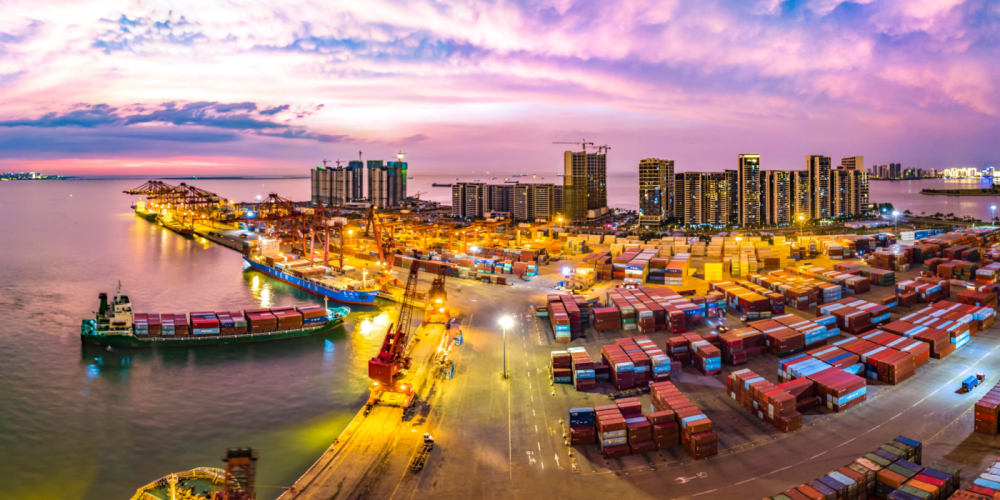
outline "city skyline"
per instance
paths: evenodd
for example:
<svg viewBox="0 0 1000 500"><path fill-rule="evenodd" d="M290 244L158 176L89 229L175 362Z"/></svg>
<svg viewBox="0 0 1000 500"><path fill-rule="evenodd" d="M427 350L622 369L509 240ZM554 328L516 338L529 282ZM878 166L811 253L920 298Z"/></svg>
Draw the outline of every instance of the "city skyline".
<svg viewBox="0 0 1000 500"><path fill-rule="evenodd" d="M611 146L608 176L632 172L642 158L670 157L681 171L709 172L728 167L734 154L755 150L776 169L797 170L802 155L815 151L865 155L871 164L900 163L911 169L987 168L996 162L992 142L1000 128L997 81L996 6L965 3L834 2L616 2L576 2L440 5L417 1L408 6L376 1L327 7L257 4L236 9L180 3L73 2L54 10L31 2L4 1L5 20L0 21L0 87L7 98L0 105L0 170L74 174L143 173L168 174L284 173L327 160L352 159L362 149L367 159L390 159L401 149L429 175L471 170L559 172L561 149L550 142L587 140Z"/></svg>

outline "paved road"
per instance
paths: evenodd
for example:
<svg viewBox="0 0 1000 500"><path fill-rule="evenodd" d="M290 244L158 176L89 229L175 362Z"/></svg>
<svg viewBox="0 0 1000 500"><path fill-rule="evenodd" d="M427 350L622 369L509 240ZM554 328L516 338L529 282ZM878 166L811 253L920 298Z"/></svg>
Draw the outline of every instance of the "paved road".
<svg viewBox="0 0 1000 500"><path fill-rule="evenodd" d="M551 385L546 373L550 352L567 346L555 343L547 322L528 315L528 304L541 303L559 276L550 271L524 285L506 287L461 281L462 291L457 290L458 279L449 282L450 304L462 313L465 344L454 351L458 363L454 380L436 382L422 399L420 416L410 425L397 430L392 452L373 469L362 458L342 463L360 471L377 470L363 481L368 489L331 489L333 474L328 475L326 488L312 498L466 499L471 498L564 498L569 494L598 498L762 498L813 479L846 464L901 434L924 442L924 462L939 461L965 467L969 476L997 457L995 440L973 433L971 411L978 394L962 395L955 393L961 378L980 370L987 374L987 386L1000 379L1000 331L994 328L975 336L968 346L945 360L933 360L900 386L869 385L870 401L841 414L815 409L805 416L803 430L784 435L767 425L725 396L725 377L733 367L714 377L704 377L688 367L675 383L712 419L720 433L720 454L708 460L692 461L681 448L605 461L595 445L571 449L565 444L563 420L571 407L603 405L609 401L604 394L578 393L571 385ZM425 431L435 435L437 445L426 467L416 475L405 468ZM575 340L571 345L585 347L595 359L601 347L625 332L590 332L588 338ZM746 366L776 383L776 357L763 354ZM516 322L507 332L506 355L510 377L503 379L504 336L497 319L508 313ZM649 335L659 346L664 344L666 333ZM870 298L892 293L890 289L875 289Z"/></svg>
<svg viewBox="0 0 1000 500"><path fill-rule="evenodd" d="M876 383L870 386L871 401L839 415L825 410L811 410L801 431L784 435L759 420L725 396L725 374L705 378L688 367L676 384L714 420L720 431L720 455L707 460L692 462L681 448L605 462L596 446L582 447L569 454L560 422L570 407L607 404L606 396L578 393L569 385L550 385L546 373L549 352L566 346L554 343L547 323L526 315L528 304L542 302L549 277L539 277L528 287L505 288L464 284L462 294L452 298L471 314L466 316L466 342L455 380L447 382L430 418L436 424L438 445L426 470L412 477L402 474L389 488L373 490L373 498L562 498L569 492L586 492L588 497L599 498L615 495L664 498L760 498L803 483L846 464L901 434L925 442L925 462L943 461L975 471L997 454L985 436L971 435L972 421L969 410L978 396L955 393L961 379L977 371L987 372L989 385L1000 379L1000 332L995 328L976 336L970 345L949 358L923 366L915 377L896 387ZM503 340L496 321L504 313L515 315L516 325L508 331L507 354L511 378L502 380ZM612 342L621 332L592 334L593 338L573 341L597 358L600 346ZM755 359L749 367L776 383L776 357L765 355ZM661 346L666 334L650 335Z"/></svg>

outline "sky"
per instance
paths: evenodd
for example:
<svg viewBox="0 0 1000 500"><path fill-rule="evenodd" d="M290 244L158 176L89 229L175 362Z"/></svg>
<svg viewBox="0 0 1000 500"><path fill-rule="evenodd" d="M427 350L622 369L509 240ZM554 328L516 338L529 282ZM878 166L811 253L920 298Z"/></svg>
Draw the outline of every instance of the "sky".
<svg viewBox="0 0 1000 500"><path fill-rule="evenodd" d="M864 156L867 165L899 161L905 168L1000 167L1000 2L967 0L696 0L529 0L187 1L0 0L0 170L73 174L297 174L326 160L391 159L403 151L413 174L451 174L483 168L501 172L561 172L562 151L580 146L551 143L585 141L607 146L611 173L633 173L641 158L672 158L677 171L709 171L735 167L739 153L759 153L763 169L802 169L807 155Z"/></svg>

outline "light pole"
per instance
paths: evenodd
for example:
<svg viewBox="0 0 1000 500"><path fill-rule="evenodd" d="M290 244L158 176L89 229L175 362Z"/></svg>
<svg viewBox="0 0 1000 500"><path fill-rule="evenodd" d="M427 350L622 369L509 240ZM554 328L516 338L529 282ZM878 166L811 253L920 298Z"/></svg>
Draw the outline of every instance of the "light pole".
<svg viewBox="0 0 1000 500"><path fill-rule="evenodd" d="M993 205L989 208L991 208L991 219L990 224L992 227L996 218L995 215L996 205Z"/></svg>
<svg viewBox="0 0 1000 500"><path fill-rule="evenodd" d="M898 218L899 212L894 210L893 214L894 218L894 233L896 233L896 237L898 238L899 237L898 230Z"/></svg>
<svg viewBox="0 0 1000 500"><path fill-rule="evenodd" d="M352 240L353 230L348 230L349 241L348 244L350 247L352 244Z"/></svg>
<svg viewBox="0 0 1000 500"><path fill-rule="evenodd" d="M804 224L805 218L803 214L799 214L797 217L798 222L799 221L800 225L800 229L799 236L800 242L801 244L802 235Z"/></svg>
<svg viewBox="0 0 1000 500"><path fill-rule="evenodd" d="M511 316L505 314L499 321L500 324L503 330L503 378L506 379L508 378L507 366L506 357L506 345L507 329L512 326L513 322Z"/></svg>

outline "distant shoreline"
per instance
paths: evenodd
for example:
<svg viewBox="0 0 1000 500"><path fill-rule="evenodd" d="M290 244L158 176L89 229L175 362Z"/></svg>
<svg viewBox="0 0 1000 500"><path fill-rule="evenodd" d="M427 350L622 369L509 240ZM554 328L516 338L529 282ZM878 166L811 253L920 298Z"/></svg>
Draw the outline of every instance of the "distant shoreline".
<svg viewBox="0 0 1000 500"><path fill-rule="evenodd" d="M995 191L991 189L922 189L920 194L928 195L949 196L958 196L956 197L967 196L979 197L986 196L1000 196L1000 192Z"/></svg>

